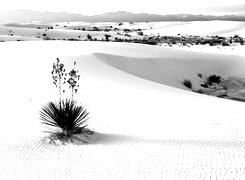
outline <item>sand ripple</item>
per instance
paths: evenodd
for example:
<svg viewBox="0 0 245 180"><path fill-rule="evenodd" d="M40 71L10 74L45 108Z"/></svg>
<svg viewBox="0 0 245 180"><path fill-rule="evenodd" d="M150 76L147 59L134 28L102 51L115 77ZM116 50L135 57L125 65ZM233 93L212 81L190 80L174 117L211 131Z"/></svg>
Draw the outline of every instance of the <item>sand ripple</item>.
<svg viewBox="0 0 245 180"><path fill-rule="evenodd" d="M179 140L160 140L156 141L150 140L134 140L128 142L118 143L114 141L87 145L76 145L58 146L48 145L38 140L21 140L17 142L2 142L0 148L0 166L1 176L5 179L34 179L102 179L130 179L201 179L245 179L245 141L238 140L228 141Z"/></svg>

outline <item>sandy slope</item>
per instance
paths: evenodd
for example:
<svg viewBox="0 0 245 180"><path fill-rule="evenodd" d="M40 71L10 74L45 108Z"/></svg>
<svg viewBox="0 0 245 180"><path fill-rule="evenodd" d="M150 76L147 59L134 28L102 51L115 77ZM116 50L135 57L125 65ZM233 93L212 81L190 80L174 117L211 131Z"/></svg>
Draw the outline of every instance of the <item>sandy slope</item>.
<svg viewBox="0 0 245 180"><path fill-rule="evenodd" d="M245 23L243 22L227 21L195 21L193 22L177 22L173 23L165 22L167 23L163 22L162 23L160 27L159 24L154 25L153 28L148 30L144 31L145 34L153 34L158 35L156 34L165 35L173 35L175 36L179 34L184 35L198 35L205 36L209 35L209 36L213 35L228 36L233 36L237 34L241 36L245 36Z"/></svg>
<svg viewBox="0 0 245 180"><path fill-rule="evenodd" d="M171 57L177 66L181 66L182 73L188 73L189 69L184 64L192 65L193 59L200 57L205 64L216 70L233 72L234 67L239 74L244 71L237 71L237 66L229 67L231 59L240 64L244 60L241 56L195 53L158 47L135 44L88 42L37 41L35 42L9 42L0 44L1 54L0 74L1 78L1 89L0 97L1 101L0 138L0 174L5 179L64 179L244 179L245 144L244 121L244 103L197 94L170 87L129 74L117 69L120 65L131 67L137 63L143 72L150 63L154 65L162 60L164 65L172 68L165 68L166 74L173 69L174 63L165 58ZM56 57L58 57L71 67L73 60L77 61L82 77L80 83L81 87L76 97L91 113L89 124L91 128L100 133L93 137L92 145L85 145L51 146L41 143L40 138L44 135L40 132L45 129L38 120L38 113L41 107L50 100L57 98L56 91L52 84L50 72ZM138 69L136 73L141 73ZM219 61L219 64L213 63Z"/></svg>
<svg viewBox="0 0 245 180"><path fill-rule="evenodd" d="M104 54L94 54L99 58L103 59L103 61L112 66L122 70L138 76L147 79L172 86L177 87L183 88L183 86L180 82L185 78L200 81L196 74L201 73L204 75L218 74L225 78L232 76L245 77L245 64L244 57L235 56L219 55L207 54L203 53L185 52L173 50L168 49L169 53L165 51L163 51L165 57L159 58L135 58L124 56L119 56Z"/></svg>
<svg viewBox="0 0 245 180"><path fill-rule="evenodd" d="M26 40L30 40L41 39L36 37L38 37L45 38L46 37L50 39L64 39L73 38L82 40L87 39L87 35L90 34L93 38L97 38L99 39L104 38L104 35L109 33L103 32L81 31L77 31L67 28L60 28L55 27L55 29L50 29L46 31L45 29L39 29L29 26L31 27L20 27L18 26L8 27L4 25L0 25L0 40L8 41L6 40L9 40L1 36L3 35L7 37L8 37L9 33L10 35L9 30L14 34L14 36L18 37L18 39L22 39L26 37L28 37L31 39L23 39ZM111 35L116 36L116 32L112 32ZM10 40L12 36L9 36L9 38ZM46 36L44 37L43 34L46 34Z"/></svg>

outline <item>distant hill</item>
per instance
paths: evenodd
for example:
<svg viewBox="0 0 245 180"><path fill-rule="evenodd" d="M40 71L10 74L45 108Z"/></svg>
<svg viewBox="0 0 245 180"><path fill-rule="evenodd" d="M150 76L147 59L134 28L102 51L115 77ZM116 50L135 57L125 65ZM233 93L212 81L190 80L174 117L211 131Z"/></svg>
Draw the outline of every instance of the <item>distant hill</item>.
<svg viewBox="0 0 245 180"><path fill-rule="evenodd" d="M46 12L42 12L26 10L19 10L17 11L12 11L0 13L0 21L15 21L19 22L34 21L57 22L68 21L72 22L73 21L98 22L129 22L162 21L204 21L215 20L238 21L245 21L245 16L231 15L218 16L208 15L196 15L184 14L164 15L141 13L136 14L124 11L112 12L97 15L89 16L78 14L62 12L60 13Z"/></svg>

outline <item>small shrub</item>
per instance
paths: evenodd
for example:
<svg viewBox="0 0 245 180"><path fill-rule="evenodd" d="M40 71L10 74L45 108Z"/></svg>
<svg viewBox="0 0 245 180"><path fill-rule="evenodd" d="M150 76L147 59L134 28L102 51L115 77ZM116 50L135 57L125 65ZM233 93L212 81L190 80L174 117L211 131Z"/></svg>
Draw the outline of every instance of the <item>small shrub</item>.
<svg viewBox="0 0 245 180"><path fill-rule="evenodd" d="M199 85L204 88L208 88L209 87L206 83L203 83Z"/></svg>
<svg viewBox="0 0 245 180"><path fill-rule="evenodd" d="M108 34L103 35L105 36L107 42L108 40L109 42L109 38L112 36Z"/></svg>
<svg viewBox="0 0 245 180"><path fill-rule="evenodd" d="M79 39L73 38L69 38L66 40L71 41L79 41Z"/></svg>
<svg viewBox="0 0 245 180"><path fill-rule="evenodd" d="M244 40L242 38L240 41L240 45L244 45Z"/></svg>
<svg viewBox="0 0 245 180"><path fill-rule="evenodd" d="M184 79L182 83L184 86L190 89L192 89L192 84L191 80Z"/></svg>
<svg viewBox="0 0 245 180"><path fill-rule="evenodd" d="M87 37L88 40L92 40L92 36L88 34Z"/></svg>
<svg viewBox="0 0 245 180"><path fill-rule="evenodd" d="M143 36L145 34L141 31L137 32L138 35Z"/></svg>
<svg viewBox="0 0 245 180"><path fill-rule="evenodd" d="M201 78L204 76L200 73L198 73L198 77Z"/></svg>
<svg viewBox="0 0 245 180"><path fill-rule="evenodd" d="M209 85L211 85L215 83L217 84L221 83L222 78L220 77L222 76L217 75L213 74L215 75L210 75L210 76L206 78L206 82L205 83Z"/></svg>
<svg viewBox="0 0 245 180"><path fill-rule="evenodd" d="M131 35L126 33L125 35L124 33L124 36L129 37L131 37Z"/></svg>
<svg viewBox="0 0 245 180"><path fill-rule="evenodd" d="M158 42L154 40L143 40L142 44L143 42L143 44L156 45L158 44Z"/></svg>

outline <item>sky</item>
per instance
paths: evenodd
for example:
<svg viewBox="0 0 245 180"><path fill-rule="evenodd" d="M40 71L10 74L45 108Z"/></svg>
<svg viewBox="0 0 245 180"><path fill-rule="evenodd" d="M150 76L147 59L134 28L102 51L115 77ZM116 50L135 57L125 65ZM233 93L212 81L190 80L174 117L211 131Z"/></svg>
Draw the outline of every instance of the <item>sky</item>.
<svg viewBox="0 0 245 180"><path fill-rule="evenodd" d="M0 12L12 11L17 10L32 10L44 12L46 11L55 12L62 12L77 13L85 15L92 15L104 13L108 12L123 11L127 11L135 13L139 13L146 12L144 13L165 14L179 14L183 13L188 14L212 14L216 15L233 14L245 14L245 0L146 0L105 0L45 0L6 0L6 2L2 2L0 8Z"/></svg>

